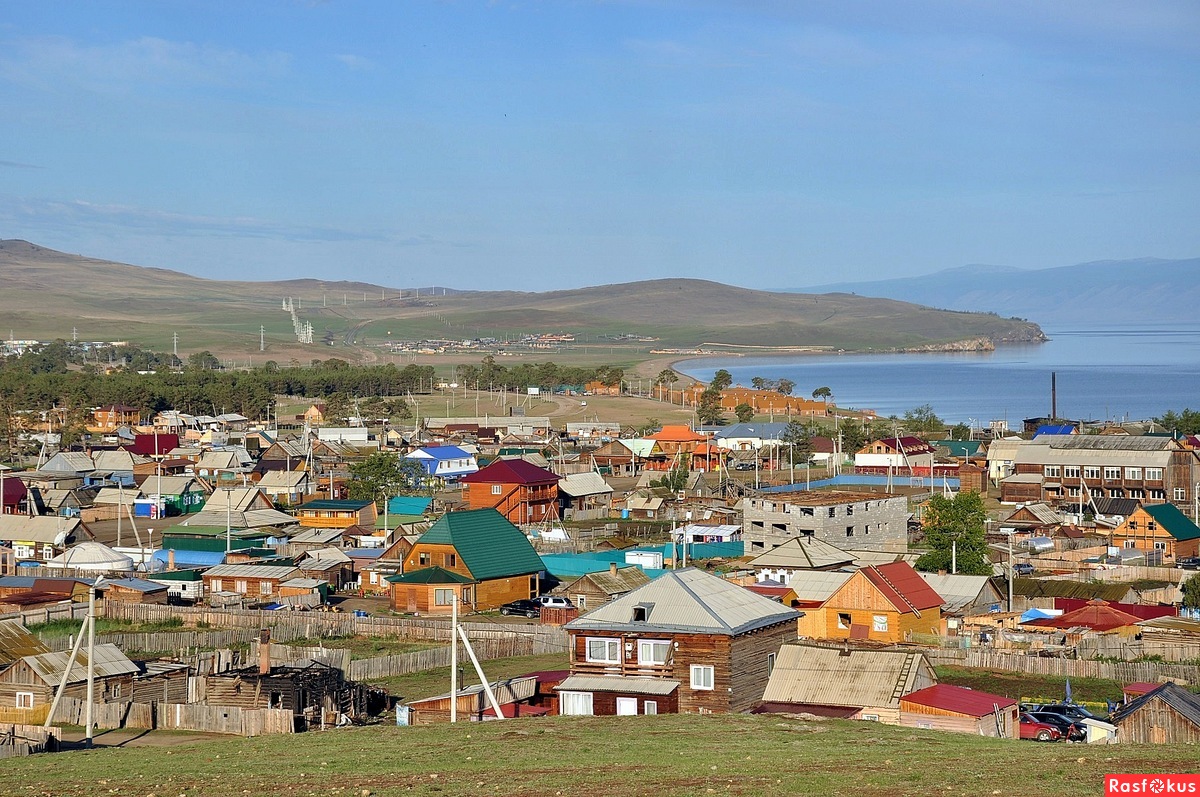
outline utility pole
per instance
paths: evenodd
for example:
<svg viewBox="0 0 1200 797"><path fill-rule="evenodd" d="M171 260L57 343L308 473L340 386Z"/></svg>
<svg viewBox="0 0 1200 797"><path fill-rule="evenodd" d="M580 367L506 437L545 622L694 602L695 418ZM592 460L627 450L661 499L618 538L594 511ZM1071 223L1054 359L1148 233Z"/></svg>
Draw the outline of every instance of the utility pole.
<svg viewBox="0 0 1200 797"><path fill-rule="evenodd" d="M260 324L260 352L265 351L265 326Z"/></svg>

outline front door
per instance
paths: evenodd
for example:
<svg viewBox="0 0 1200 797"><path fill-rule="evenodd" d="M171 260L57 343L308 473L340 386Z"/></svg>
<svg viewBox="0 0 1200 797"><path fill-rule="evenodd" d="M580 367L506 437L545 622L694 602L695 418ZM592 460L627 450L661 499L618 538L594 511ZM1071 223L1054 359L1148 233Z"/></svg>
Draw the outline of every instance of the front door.
<svg viewBox="0 0 1200 797"><path fill-rule="evenodd" d="M624 697L618 697L616 700L616 713L618 716L625 715L637 715L638 711L638 703L636 698Z"/></svg>

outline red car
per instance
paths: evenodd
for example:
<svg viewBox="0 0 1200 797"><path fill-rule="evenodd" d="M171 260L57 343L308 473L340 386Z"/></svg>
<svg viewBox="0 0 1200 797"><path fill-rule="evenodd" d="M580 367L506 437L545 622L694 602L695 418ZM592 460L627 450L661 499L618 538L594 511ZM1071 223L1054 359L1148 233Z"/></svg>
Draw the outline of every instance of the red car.
<svg viewBox="0 0 1200 797"><path fill-rule="evenodd" d="M1056 741L1062 738L1062 733L1057 727L1037 720L1027 713L1022 713L1019 718L1020 738L1041 741Z"/></svg>

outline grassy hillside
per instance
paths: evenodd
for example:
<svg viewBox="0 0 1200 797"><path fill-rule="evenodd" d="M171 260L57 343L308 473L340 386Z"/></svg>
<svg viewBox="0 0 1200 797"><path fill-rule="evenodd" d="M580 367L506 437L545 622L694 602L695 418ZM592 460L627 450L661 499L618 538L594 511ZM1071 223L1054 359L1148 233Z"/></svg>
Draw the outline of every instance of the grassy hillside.
<svg viewBox="0 0 1200 797"><path fill-rule="evenodd" d="M169 748L114 748L6 760L0 770L0 793L64 797L101 794L238 796L245 795L438 795L444 797L491 795L604 795L608 797L699 795L1008 795L1064 797L1101 794L1104 772L1192 772L1200 768L1194 749L1186 747L1088 746L999 740L846 721L808 722L782 716L660 716L655 717L561 718L403 728L379 727L308 733L299 736L188 742Z"/></svg>
<svg viewBox="0 0 1200 797"><path fill-rule="evenodd" d="M173 333L180 333L180 354L207 349L226 356L280 360L321 358L376 359L369 345L400 339L496 337L502 339L529 333L567 332L575 335L578 349L598 346L645 351L651 345L613 342L614 336L633 335L656 338L655 347L734 346L813 346L852 350L904 348L984 337L998 341L1035 339L1041 334L1036 325L985 314L949 312L896 301L843 294L810 295L766 292L689 279L669 279L541 293L458 291L432 296L359 283L300 280L255 283L213 281L167 270L124 265L56 252L22 241L0 241L0 310L16 338L70 339L74 327L83 340L124 340L169 351ZM291 296L298 302L298 315L315 326L314 344L297 344L281 299ZM266 328L267 351L259 353L259 325Z"/></svg>

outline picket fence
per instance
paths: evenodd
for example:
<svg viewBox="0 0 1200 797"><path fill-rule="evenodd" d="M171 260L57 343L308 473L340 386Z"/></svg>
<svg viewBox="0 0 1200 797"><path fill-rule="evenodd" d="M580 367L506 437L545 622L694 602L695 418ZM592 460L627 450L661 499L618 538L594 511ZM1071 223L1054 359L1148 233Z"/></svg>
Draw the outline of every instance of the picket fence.
<svg viewBox="0 0 1200 797"><path fill-rule="evenodd" d="M965 650L942 649L926 651L926 656L935 664L1048 676L1085 677L1119 681L1123 683L1173 680L1185 684L1200 684L1200 666L1151 662L1114 662L1032 656L977 649Z"/></svg>

